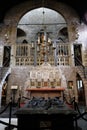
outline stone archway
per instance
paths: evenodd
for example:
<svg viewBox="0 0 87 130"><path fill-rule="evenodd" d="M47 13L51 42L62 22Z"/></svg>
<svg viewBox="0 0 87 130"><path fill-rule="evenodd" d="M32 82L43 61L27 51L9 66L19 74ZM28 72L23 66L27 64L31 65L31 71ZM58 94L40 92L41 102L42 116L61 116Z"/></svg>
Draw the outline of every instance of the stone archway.
<svg viewBox="0 0 87 130"><path fill-rule="evenodd" d="M9 29L9 35L10 42L11 44L15 44L16 40L17 26L18 23L21 17L27 12L33 9L38 8L43 6L42 2L39 0L37 2L35 1L32 2L32 1L22 3L22 4L16 6L10 10L9 11L5 17L4 22L5 24L6 26L5 26L5 33L6 31L8 29ZM69 41L73 40L74 41L76 37L76 30L72 28L75 28L76 27L78 22L79 22L79 18L77 13L74 11L76 10L74 10L68 6L62 3L55 1L50 0L46 0L44 4L44 7L46 7L54 10L58 12L62 15L63 15L66 21L68 26L69 36ZM6 27L7 26L7 28L6 30ZM68 11L69 10L71 11Z"/></svg>
<svg viewBox="0 0 87 130"><path fill-rule="evenodd" d="M85 105L86 104L85 99L85 94L84 85L82 79L78 73L77 72L76 78L77 76L76 81L77 79L76 83L77 81L77 85L78 99L78 103L82 105Z"/></svg>

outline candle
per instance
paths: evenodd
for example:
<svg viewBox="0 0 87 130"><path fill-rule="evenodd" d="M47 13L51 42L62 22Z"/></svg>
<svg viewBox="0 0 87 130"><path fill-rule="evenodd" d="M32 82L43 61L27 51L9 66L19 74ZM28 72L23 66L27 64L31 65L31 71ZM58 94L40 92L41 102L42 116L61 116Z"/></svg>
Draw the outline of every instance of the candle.
<svg viewBox="0 0 87 130"><path fill-rule="evenodd" d="M38 36L38 44L40 44L40 36Z"/></svg>
<svg viewBox="0 0 87 130"><path fill-rule="evenodd" d="M34 48L34 43L32 41L32 48Z"/></svg>

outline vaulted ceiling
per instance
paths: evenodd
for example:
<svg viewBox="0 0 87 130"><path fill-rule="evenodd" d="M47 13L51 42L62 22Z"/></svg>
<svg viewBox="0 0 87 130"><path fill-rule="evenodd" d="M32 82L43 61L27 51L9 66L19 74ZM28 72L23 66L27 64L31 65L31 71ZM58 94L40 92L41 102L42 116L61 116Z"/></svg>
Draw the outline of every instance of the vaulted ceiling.
<svg viewBox="0 0 87 130"><path fill-rule="evenodd" d="M79 15L82 21L83 19L86 23L85 17L84 19L84 15L87 10L87 3L86 5L87 1L87 0L55 0L59 2L65 2L63 3L67 4L76 10ZM3 22L3 17L4 19L5 14L8 10L16 5L26 1L30 1L28 0L1 0L0 3L0 22ZM35 0L31 0L33 1ZM39 0L41 1L43 0Z"/></svg>

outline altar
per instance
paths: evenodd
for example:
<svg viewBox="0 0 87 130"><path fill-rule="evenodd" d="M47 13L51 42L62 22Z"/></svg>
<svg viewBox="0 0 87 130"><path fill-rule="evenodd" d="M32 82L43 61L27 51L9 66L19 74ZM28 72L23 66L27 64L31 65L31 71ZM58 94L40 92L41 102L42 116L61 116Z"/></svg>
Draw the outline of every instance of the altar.
<svg viewBox="0 0 87 130"><path fill-rule="evenodd" d="M28 78L25 83L25 95L23 96L30 98L34 97L32 96L39 97L43 97L47 98L49 97L53 97L57 96L58 97L62 97L63 99L63 94L65 89L67 86L66 79L65 79L63 74L62 76L61 69L54 66L51 66L49 63L45 62L47 63L43 63L40 67L36 67L30 71L30 74Z"/></svg>
<svg viewBox="0 0 87 130"><path fill-rule="evenodd" d="M44 98L53 97L61 97L63 99L64 94L63 96L65 88L64 87L52 88L47 87L43 87L41 88L27 88L26 90L28 93L28 97L31 98L35 96L36 97L46 97Z"/></svg>

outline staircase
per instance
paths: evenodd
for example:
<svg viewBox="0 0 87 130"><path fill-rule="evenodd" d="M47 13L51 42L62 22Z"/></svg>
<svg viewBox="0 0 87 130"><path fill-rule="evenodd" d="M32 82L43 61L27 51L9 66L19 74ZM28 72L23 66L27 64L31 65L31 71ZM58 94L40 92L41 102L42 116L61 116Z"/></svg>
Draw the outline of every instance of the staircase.
<svg viewBox="0 0 87 130"><path fill-rule="evenodd" d="M83 69L82 66L76 66L76 71L80 76L83 82L84 86L84 88L87 88L87 68Z"/></svg>
<svg viewBox="0 0 87 130"><path fill-rule="evenodd" d="M87 94L87 67L82 64L77 57L76 61L77 59L77 64L75 68L76 68L76 71L80 76L83 82L85 94L85 96L86 98ZM87 104L87 99L85 98L86 100L86 106Z"/></svg>
<svg viewBox="0 0 87 130"><path fill-rule="evenodd" d="M75 62L77 72L78 72L82 79L86 79L87 81L87 67L83 65L81 61L76 57L75 58L76 64Z"/></svg>
<svg viewBox="0 0 87 130"><path fill-rule="evenodd" d="M4 59L3 63L3 67L0 67L0 82L3 84L4 81L8 75L11 71L11 68L9 66L10 61L9 57L8 57Z"/></svg>
<svg viewBox="0 0 87 130"><path fill-rule="evenodd" d="M4 82L6 78L11 72L11 68L7 67L0 67L0 86L2 87Z"/></svg>

